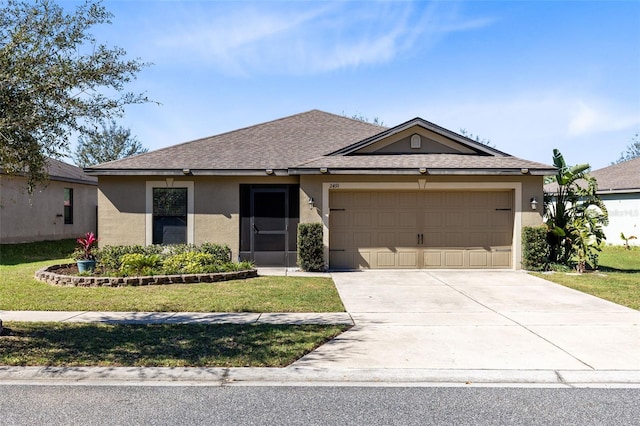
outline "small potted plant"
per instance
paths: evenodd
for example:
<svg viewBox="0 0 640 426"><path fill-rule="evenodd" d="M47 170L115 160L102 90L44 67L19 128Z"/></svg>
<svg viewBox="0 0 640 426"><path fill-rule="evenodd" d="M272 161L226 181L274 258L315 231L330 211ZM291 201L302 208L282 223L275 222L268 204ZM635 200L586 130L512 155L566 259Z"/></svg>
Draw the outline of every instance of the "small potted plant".
<svg viewBox="0 0 640 426"><path fill-rule="evenodd" d="M96 247L98 241L93 232L87 232L84 237L77 238L79 246L74 252L74 258L76 259L79 273L91 272L95 269L96 263L95 257L92 250Z"/></svg>

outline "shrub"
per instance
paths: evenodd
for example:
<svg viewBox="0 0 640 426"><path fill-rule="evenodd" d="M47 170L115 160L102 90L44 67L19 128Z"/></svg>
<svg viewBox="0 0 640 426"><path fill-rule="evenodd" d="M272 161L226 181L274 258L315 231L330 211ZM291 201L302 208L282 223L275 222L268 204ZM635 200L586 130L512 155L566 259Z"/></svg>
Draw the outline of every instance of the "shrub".
<svg viewBox="0 0 640 426"><path fill-rule="evenodd" d="M195 252L185 252L167 257L164 262L163 269L166 274L196 274L201 273L216 272L220 270L220 264L216 263L213 255L207 253Z"/></svg>
<svg viewBox="0 0 640 426"><path fill-rule="evenodd" d="M564 264L556 263L550 263L547 268L549 271L566 273L572 271L572 268Z"/></svg>
<svg viewBox="0 0 640 426"><path fill-rule="evenodd" d="M161 265L161 257L157 254L151 254L147 255L138 253L130 253L122 256L120 270L125 275L140 275L138 276L153 275L157 272L157 268Z"/></svg>
<svg viewBox="0 0 640 426"><path fill-rule="evenodd" d="M325 269L324 258L323 235L323 227L322 223L300 223L298 226L298 237L297 241L298 259L298 264L303 271L322 271Z"/></svg>
<svg viewBox="0 0 640 426"><path fill-rule="evenodd" d="M249 270L254 268L254 264L249 261L243 261L241 262L227 262L222 265L220 271L227 272L233 272L240 271Z"/></svg>
<svg viewBox="0 0 640 426"><path fill-rule="evenodd" d="M145 247L138 245L131 246L108 246L102 247L95 252L95 256L101 268L106 271L119 271L122 265L122 256L129 254L145 254Z"/></svg>
<svg viewBox="0 0 640 426"><path fill-rule="evenodd" d="M202 253L206 253L214 256L216 263L224 263L231 262L231 249L226 245L222 245L210 243L207 242L202 244L199 249Z"/></svg>
<svg viewBox="0 0 640 426"><path fill-rule="evenodd" d="M196 246L192 244L168 245L155 245L143 246L139 245L121 246L105 246L95 251L96 259L102 272L106 274L115 273L129 275L152 275L160 272L159 266L163 266L162 271L171 274L217 272L223 270L239 270L246 269L247 264L231 264L231 251L228 246L209 243L205 243L200 246ZM234 266L223 266L228 264ZM250 269L252 265L248 263Z"/></svg>
<svg viewBox="0 0 640 426"><path fill-rule="evenodd" d="M527 227L523 228L522 239L522 248L523 252L522 259L522 265L526 270L539 271L547 269L549 252L549 245L547 241L547 236L548 230L546 226L540 226L536 227Z"/></svg>

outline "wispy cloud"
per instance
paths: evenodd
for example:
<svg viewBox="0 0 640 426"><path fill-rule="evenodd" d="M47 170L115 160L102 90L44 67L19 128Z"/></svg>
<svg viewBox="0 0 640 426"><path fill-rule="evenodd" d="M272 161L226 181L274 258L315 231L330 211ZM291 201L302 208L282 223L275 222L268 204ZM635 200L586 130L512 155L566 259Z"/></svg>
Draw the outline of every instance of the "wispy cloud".
<svg viewBox="0 0 640 426"><path fill-rule="evenodd" d="M613 110L596 101L585 102L581 100L574 103L571 113L571 118L568 124L567 132L571 136L580 136L586 134L621 130L640 125L640 115L637 111L633 113L624 111Z"/></svg>
<svg viewBox="0 0 640 426"><path fill-rule="evenodd" d="M440 38L451 32L475 30L492 24L492 19L476 18L468 20L459 17L453 8L442 2L383 2L273 3L258 3L210 4L204 8L174 19L172 25L163 29L163 35L157 38L157 46L166 56L184 61L194 61L233 75L278 74L313 74L388 62L410 49L426 49Z"/></svg>

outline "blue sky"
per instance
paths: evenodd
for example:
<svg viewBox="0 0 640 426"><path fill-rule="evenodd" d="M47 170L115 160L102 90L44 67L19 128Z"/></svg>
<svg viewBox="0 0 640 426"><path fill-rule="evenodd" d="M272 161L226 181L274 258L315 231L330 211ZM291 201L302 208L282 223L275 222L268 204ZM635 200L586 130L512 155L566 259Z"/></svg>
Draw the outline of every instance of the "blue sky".
<svg viewBox="0 0 640 426"><path fill-rule="evenodd" d="M141 72L129 89L146 92L150 98L161 103L132 106L118 123L129 128L147 148L155 149L315 109L334 113L380 119L389 127L418 116L456 132L463 129L489 140L497 148L516 156L550 164L553 148L559 148L569 164L590 163L595 170L617 159L640 129L640 2L636 1L405 1L383 2L359 1L325 2L297 1L262 2L184 1L104 1L104 5L115 15L112 24L93 29L99 41L125 48L129 55L155 64Z"/></svg>

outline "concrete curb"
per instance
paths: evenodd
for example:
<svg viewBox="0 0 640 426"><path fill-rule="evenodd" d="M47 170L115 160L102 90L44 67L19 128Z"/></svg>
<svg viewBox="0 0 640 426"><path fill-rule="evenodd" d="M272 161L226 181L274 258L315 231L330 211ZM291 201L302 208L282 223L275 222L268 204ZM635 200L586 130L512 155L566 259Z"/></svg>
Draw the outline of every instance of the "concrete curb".
<svg viewBox="0 0 640 426"><path fill-rule="evenodd" d="M141 368L135 367L0 367L0 383L6 384L89 385L129 385L152 386L190 385L199 386L393 386L400 387L431 386L460 386L545 387L617 387L640 388L640 371L548 370L465 370L409 369L322 369L293 367L279 368L176 368L154 367Z"/></svg>

